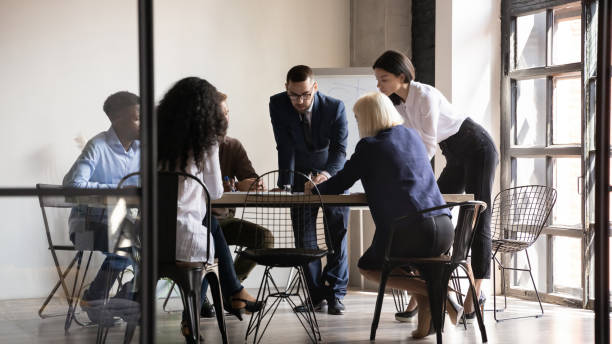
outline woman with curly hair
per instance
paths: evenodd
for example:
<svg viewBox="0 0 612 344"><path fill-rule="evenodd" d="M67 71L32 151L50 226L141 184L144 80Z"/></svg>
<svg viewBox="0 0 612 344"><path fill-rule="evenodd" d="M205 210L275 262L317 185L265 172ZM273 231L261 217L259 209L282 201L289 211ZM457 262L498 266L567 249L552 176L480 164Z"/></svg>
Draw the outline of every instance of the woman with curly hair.
<svg viewBox="0 0 612 344"><path fill-rule="evenodd" d="M225 135L227 122L220 106L222 99L215 87L205 80L197 77L188 77L179 81L165 94L158 107L158 163L161 170L184 172L196 176L205 183L212 199L219 199L223 192L223 187L218 155L219 153L218 138ZM201 220L207 215L205 194L197 182L190 178L179 177L177 216L176 260L187 262L202 262L207 260L207 229ZM213 262L213 256L218 258L220 283L224 296L228 301L228 310L242 320L241 314L245 311L252 312L260 311L262 305L243 288L236 275L230 251L217 221L213 215L211 219L211 232L214 243L210 245L209 263Z"/></svg>

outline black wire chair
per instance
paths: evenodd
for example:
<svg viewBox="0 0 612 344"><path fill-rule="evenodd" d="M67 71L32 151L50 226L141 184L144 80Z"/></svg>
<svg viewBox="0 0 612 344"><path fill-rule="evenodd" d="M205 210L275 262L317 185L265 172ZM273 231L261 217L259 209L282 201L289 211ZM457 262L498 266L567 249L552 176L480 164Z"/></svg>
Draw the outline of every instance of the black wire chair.
<svg viewBox="0 0 612 344"><path fill-rule="evenodd" d="M452 274L460 266L467 275L475 306L478 302L474 288L474 278L467 266L467 258L474 235L474 230L480 215L486 208L486 203L478 201L471 201L445 205L424 210L421 213L457 206L459 211L451 255L442 255L437 257L423 258L412 258L394 257L390 255L396 233L402 230L405 225L405 217L396 219L392 228L385 253L385 260L381 275L375 311L371 327L370 340L375 340L386 284L389 277L419 278L425 281L429 295L432 323L437 335L437 343L441 344L447 293L447 287ZM479 308L475 307L476 314L481 334L482 342L487 342L487 337L481 312ZM392 274L395 268L405 268L416 270L420 274L410 275L404 273L400 275Z"/></svg>
<svg viewBox="0 0 612 344"><path fill-rule="evenodd" d="M323 210L324 206L317 188L314 187L312 196L286 189L273 191L253 190L247 193L241 220L254 223L268 229L272 235L259 238L256 240L267 240L271 242L255 243L254 247L271 247L261 249L239 248L238 254L242 255L265 267L257 297L257 301L263 301L264 305L258 313L252 314L248 325L245 341L253 334L253 343L259 343L281 302L286 301L292 310L299 305L306 305L307 312L294 312L307 333L311 341L315 343L321 340L321 336L304 271L306 265L331 253L331 245ZM289 177L296 189L311 179L300 172L288 171L272 171L261 175L255 183L263 182L266 187L275 187L280 176ZM295 268L297 273L293 275L286 287L280 287L273 278L271 271L275 267L286 268Z"/></svg>
<svg viewBox="0 0 612 344"><path fill-rule="evenodd" d="M200 294L202 277L207 279L211 288L218 324L222 337L222 343L228 343L227 335L223 311L223 305L216 265L205 262L176 262L176 241L178 186L180 179L192 179L201 186L206 196L206 206L207 214L211 214L210 196L207 188L201 180L190 174L179 172L158 172L158 180L157 184L158 192L157 208L158 216L158 269L157 278L164 277L172 279L179 288L184 309L187 314L187 326L189 333L184 333L186 343L199 344L200 332L199 312L200 308ZM136 302L124 302L115 306L110 304L111 312L120 313L127 323L124 343L129 343L140 320L140 305ZM211 233L211 217L207 216L207 226L208 244L207 255L210 255ZM126 179L140 174L136 172L124 177L119 184L119 188ZM106 327L101 335L101 342L105 341L108 330ZM129 236L129 233L121 233Z"/></svg>
<svg viewBox="0 0 612 344"><path fill-rule="evenodd" d="M495 198L492 211L492 248L493 254L492 258L502 271L502 290L504 294L504 305L503 309L498 309L494 297L494 317L497 322L514 319L533 317L541 317L544 313L541 301L531 270L531 265L527 248L535 243L547 222L556 200L557 193L554 188L538 185L517 186L501 191ZM496 314L507 309L505 270L523 271L528 272L540 307L540 313L526 316L511 317L499 319ZM497 254L506 253L514 254L524 250L527 260L527 268L517 268L503 265ZM495 274L493 274L493 283L495 286Z"/></svg>

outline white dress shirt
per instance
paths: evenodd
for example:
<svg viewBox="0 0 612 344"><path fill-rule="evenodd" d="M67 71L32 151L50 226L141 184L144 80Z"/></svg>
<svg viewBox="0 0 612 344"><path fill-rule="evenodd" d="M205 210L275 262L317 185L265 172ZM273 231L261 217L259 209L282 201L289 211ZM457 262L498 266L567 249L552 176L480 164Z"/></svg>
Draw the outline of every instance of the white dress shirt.
<svg viewBox="0 0 612 344"><path fill-rule="evenodd" d="M431 86L417 82L411 81L407 98L404 104L396 105L396 108L404 120L404 126L415 129L419 134L425 145L430 160L435 154L437 144L458 132L465 118L456 114L453 110L452 106L440 91Z"/></svg>
<svg viewBox="0 0 612 344"><path fill-rule="evenodd" d="M207 228L201 223L206 214L206 195L202 187L194 179L179 177L177 211L176 254L176 260L188 262L207 262ZM219 199L223 193L223 187L219 159L219 147L216 143L205 155L203 170L199 170L192 159L186 168L186 172L197 177L207 186L211 199ZM214 263L214 244L211 236L210 251L208 258L208 263Z"/></svg>

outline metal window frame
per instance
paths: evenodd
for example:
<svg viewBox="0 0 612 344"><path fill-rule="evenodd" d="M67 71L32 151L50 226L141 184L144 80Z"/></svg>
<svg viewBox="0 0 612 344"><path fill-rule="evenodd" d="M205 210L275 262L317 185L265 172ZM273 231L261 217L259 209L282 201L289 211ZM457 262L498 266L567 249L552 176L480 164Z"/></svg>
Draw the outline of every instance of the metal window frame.
<svg viewBox="0 0 612 344"><path fill-rule="evenodd" d="M546 185L553 185L553 159L563 157L572 157L581 159L581 176L585 175L585 159L583 150L584 134L586 120L581 112L582 134L580 144L559 145L553 143L553 125L552 120L553 112L553 78L573 74L582 76L580 81L584 82L583 69L584 53L579 62L557 65L552 65L553 38L552 34L554 22L553 13L554 8L578 1L522 1L502 0L502 69L501 92L501 160L501 188L505 189L512 185L516 167L515 158L546 158ZM544 147L523 147L516 145L516 133L513 129L516 119L517 81L546 77L546 138ZM542 12L546 10L546 65L541 67L517 69L516 38L516 17ZM544 300L571 306L579 304L586 305L584 292L582 301L570 296L557 296L554 292L565 288L554 284L554 259L553 261L554 238L558 236L577 238L581 240L582 253L585 251L585 213L586 192L582 191L581 196L581 210L582 228L578 229L549 224L542 232L546 237L547 256L546 273L546 282ZM506 292L512 295L530 298L531 294L509 283L511 276L506 275ZM581 289L586 292L585 274L581 273ZM583 273L585 265L585 254L580 256ZM513 259L509 256L503 256L506 265ZM584 90L581 95L582 101L581 108L584 109ZM581 10L584 19L584 3ZM582 37L585 33L583 20ZM572 293L576 294L575 288L571 288ZM584 41L581 48L584 52ZM586 190L583 185L581 190Z"/></svg>

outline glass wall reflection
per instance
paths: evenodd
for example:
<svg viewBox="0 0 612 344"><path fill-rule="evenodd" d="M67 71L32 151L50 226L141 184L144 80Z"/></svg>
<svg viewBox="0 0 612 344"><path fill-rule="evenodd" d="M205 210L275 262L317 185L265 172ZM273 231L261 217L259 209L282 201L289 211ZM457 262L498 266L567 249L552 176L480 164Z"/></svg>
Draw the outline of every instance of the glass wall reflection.
<svg viewBox="0 0 612 344"><path fill-rule="evenodd" d="M0 1L0 45L4 54L0 70L0 144L4 147L1 154L4 168L0 170L0 187L29 189L38 193L38 197L1 197L0 214L8 231L0 233L0 251L4 258L0 268L0 274L6 277L1 287L0 308L7 314L18 312L26 322L2 340L9 342L39 342L41 338L66 343L74 334L83 342L95 342L98 336L107 336L106 342L123 342L127 324L139 324L140 217L137 176L120 183L125 174L140 171L139 115L138 22L137 1L78 2L70 1L41 2L29 1ZM10 317L0 319L1 329L10 321ZM138 339L138 329L133 339Z"/></svg>

